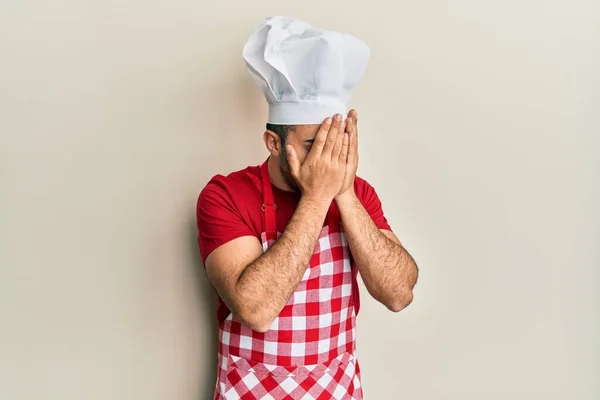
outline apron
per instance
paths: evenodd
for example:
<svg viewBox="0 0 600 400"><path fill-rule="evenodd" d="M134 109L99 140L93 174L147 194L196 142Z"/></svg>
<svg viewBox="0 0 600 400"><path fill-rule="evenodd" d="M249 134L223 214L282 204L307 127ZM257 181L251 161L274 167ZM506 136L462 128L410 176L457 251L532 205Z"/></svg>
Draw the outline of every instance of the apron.
<svg viewBox="0 0 600 400"><path fill-rule="evenodd" d="M344 234L341 229L338 205L332 204L327 216L327 223L322 229L312 257L299 285L268 331L262 334L242 325L232 313L219 325L218 375L214 399L272 399L277 400L310 399L363 400L359 366L355 356L355 321L357 311L355 307L355 292L356 278L353 274L349 248ZM267 251L277 239L276 210L266 161L261 167L264 220L264 231L261 236L263 250Z"/></svg>

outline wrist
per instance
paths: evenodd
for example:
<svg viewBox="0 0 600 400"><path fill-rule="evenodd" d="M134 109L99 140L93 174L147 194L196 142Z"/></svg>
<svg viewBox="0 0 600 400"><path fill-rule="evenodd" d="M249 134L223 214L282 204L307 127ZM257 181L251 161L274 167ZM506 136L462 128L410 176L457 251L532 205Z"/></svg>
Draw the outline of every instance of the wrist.
<svg viewBox="0 0 600 400"><path fill-rule="evenodd" d="M333 199L330 199L324 196L309 194L304 193L301 198L301 202L308 204L312 207L316 208L318 210L323 210L327 211L329 208Z"/></svg>
<svg viewBox="0 0 600 400"><path fill-rule="evenodd" d="M336 201L339 207L341 207L355 203L358 199L354 190L354 187L351 187L351 188L343 192L338 194L335 198Z"/></svg>

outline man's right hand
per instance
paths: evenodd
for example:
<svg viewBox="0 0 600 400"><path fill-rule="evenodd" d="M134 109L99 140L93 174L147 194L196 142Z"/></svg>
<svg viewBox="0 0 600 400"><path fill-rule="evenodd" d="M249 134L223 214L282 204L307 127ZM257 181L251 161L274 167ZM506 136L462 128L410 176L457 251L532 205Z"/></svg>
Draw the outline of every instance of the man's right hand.
<svg viewBox="0 0 600 400"><path fill-rule="evenodd" d="M296 181L304 196L328 203L338 194L342 187L345 175L349 144L349 138L345 130L345 122L340 114L336 114L333 119L328 117L321 125L312 147L303 164L300 164L297 156L292 146L287 145L288 161L292 176Z"/></svg>

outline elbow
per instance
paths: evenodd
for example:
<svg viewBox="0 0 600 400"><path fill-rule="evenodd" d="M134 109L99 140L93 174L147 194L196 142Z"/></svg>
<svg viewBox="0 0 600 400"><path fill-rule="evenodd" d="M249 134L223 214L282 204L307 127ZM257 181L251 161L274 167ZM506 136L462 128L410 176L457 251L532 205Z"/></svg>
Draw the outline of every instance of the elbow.
<svg viewBox="0 0 600 400"><path fill-rule="evenodd" d="M247 326L254 331L258 332L259 333L265 333L269 330L272 325L272 320L269 324L269 322L266 323L261 321L256 321L258 322L252 323L251 324Z"/></svg>
<svg viewBox="0 0 600 400"><path fill-rule="evenodd" d="M261 310L254 310L249 307L241 307L235 314L243 325L259 333L264 333L268 331L271 327L275 319L267 315Z"/></svg>
<svg viewBox="0 0 600 400"><path fill-rule="evenodd" d="M412 303L414 296L413 294L414 288L417 282L418 271L415 264L415 270L416 272L413 278L404 283L396 290L394 294L388 302L384 303L389 310L396 313L401 311L407 307Z"/></svg>
<svg viewBox="0 0 600 400"><path fill-rule="evenodd" d="M397 313L401 311L407 307L412 303L413 299L413 289L407 288L402 290L392 299L384 303L389 310L395 313Z"/></svg>

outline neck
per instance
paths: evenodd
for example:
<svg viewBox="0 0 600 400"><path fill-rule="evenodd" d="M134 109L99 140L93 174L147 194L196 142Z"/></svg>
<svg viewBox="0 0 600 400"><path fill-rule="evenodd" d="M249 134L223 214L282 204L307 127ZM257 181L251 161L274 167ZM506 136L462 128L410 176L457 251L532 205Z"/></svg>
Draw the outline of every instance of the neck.
<svg viewBox="0 0 600 400"><path fill-rule="evenodd" d="M286 181L281 171L279 158L271 156L268 161L268 167L270 180L273 185L279 189L284 191L293 192L294 190Z"/></svg>

